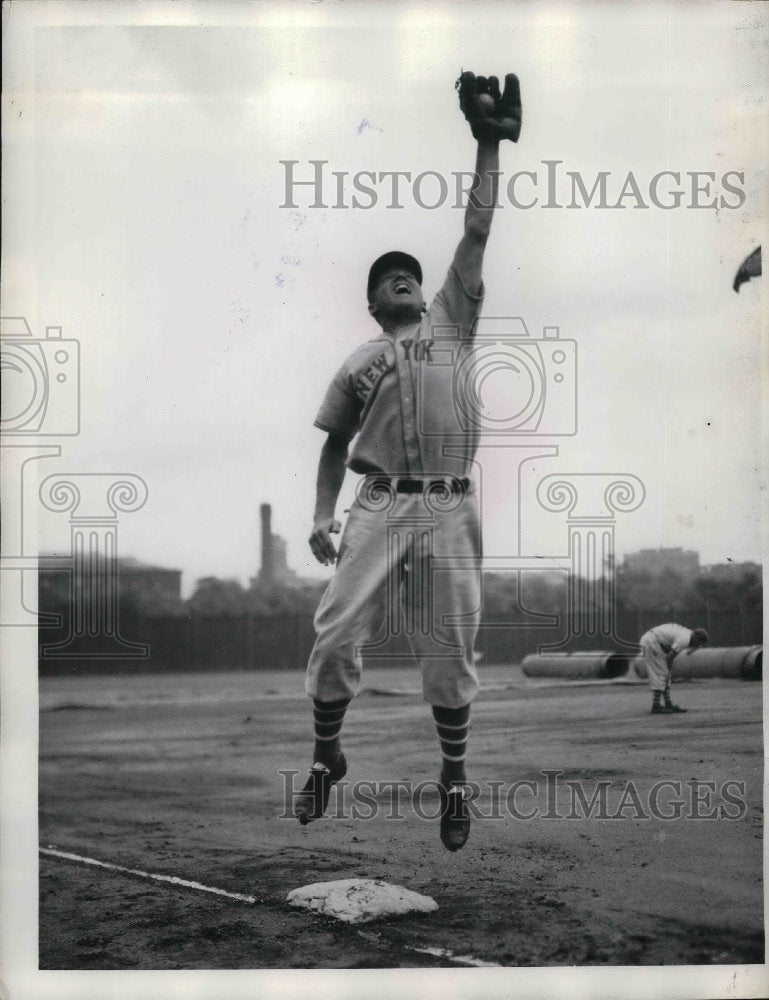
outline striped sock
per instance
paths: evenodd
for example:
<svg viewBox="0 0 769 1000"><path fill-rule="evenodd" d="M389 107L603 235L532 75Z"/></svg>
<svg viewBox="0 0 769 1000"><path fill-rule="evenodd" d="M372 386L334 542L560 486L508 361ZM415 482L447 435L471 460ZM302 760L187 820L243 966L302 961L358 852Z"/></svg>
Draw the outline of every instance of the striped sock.
<svg viewBox="0 0 769 1000"><path fill-rule="evenodd" d="M669 687L665 689L663 694L665 706L669 707L672 703L670 691Z"/></svg>
<svg viewBox="0 0 769 1000"><path fill-rule="evenodd" d="M340 734L344 717L350 700L346 699L330 702L326 702L313 698L313 705L315 746L314 753L314 759L330 766L335 763L341 750L340 739Z"/></svg>
<svg viewBox="0 0 769 1000"><path fill-rule="evenodd" d="M449 709L437 706L431 706L441 747L442 757L441 781L447 788L452 784L460 784L466 781L465 766L466 751L470 725L470 703L457 709Z"/></svg>
<svg viewBox="0 0 769 1000"><path fill-rule="evenodd" d="M655 690L653 693L653 707L661 707L661 700L662 692Z"/></svg>

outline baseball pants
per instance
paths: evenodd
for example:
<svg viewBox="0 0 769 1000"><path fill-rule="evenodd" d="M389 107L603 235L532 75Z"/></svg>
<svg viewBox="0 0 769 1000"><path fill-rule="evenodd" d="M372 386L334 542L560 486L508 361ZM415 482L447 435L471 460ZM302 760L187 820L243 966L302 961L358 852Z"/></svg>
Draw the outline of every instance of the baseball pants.
<svg viewBox="0 0 769 1000"><path fill-rule="evenodd" d="M305 687L308 694L325 702L354 697L360 688L364 654L376 656L391 635L404 633L421 672L424 699L431 704L453 709L471 702L480 686L473 655L480 616L481 594L481 532L477 500L472 489L464 493L451 495L440 505L421 493L391 495L386 511L355 498L341 539L335 572L320 602L315 617L316 640L309 660Z"/></svg>
<svg viewBox="0 0 769 1000"><path fill-rule="evenodd" d="M641 651L640 658L646 666L651 690L663 692L669 688L671 683L669 662L667 656L654 632L650 630L643 635L640 640Z"/></svg>

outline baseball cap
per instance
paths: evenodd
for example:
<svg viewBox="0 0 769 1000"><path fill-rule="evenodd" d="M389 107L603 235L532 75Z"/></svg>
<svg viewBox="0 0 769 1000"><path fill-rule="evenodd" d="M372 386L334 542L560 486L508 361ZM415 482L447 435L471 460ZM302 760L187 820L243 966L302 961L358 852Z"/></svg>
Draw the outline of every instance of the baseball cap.
<svg viewBox="0 0 769 1000"><path fill-rule="evenodd" d="M381 276L388 270L393 268L402 267L414 276L421 286L423 279L421 266L416 258L405 252L396 250L387 252L375 260L370 269L367 286L367 296L369 300Z"/></svg>

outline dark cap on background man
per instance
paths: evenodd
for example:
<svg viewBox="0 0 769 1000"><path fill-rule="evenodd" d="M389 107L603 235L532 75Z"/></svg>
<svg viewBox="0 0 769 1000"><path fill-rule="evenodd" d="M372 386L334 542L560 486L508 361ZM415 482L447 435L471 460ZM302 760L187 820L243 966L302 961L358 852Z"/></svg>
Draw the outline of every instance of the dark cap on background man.
<svg viewBox="0 0 769 1000"><path fill-rule="evenodd" d="M372 265L369 272L367 287L367 296L370 302L373 293L382 275L391 269L400 267L412 274L421 286L423 279L421 266L415 257L402 251L390 251L377 258Z"/></svg>

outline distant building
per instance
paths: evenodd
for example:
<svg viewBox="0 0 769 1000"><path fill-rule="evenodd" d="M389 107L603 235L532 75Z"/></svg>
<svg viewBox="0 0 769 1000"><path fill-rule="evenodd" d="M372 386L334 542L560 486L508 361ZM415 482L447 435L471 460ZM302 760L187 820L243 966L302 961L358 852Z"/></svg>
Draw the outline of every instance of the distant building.
<svg viewBox="0 0 769 1000"><path fill-rule="evenodd" d="M281 537L272 533L271 521L272 511L270 504L262 504L260 508L261 526L261 560L259 572L257 576L257 582L262 585L299 583L299 576L287 565L287 546L285 540Z"/></svg>
<svg viewBox="0 0 769 1000"><path fill-rule="evenodd" d="M138 605L151 606L156 602L158 607L172 607L181 603L181 583L182 571L143 563L131 557L118 558L114 567L89 567L76 585L89 591L94 587L108 586L107 582L116 578L120 600L133 599ZM38 559L38 587L42 606L50 607L66 595L70 596L71 586L70 581L74 573L74 562L69 558L43 554Z"/></svg>
<svg viewBox="0 0 769 1000"><path fill-rule="evenodd" d="M182 571L173 569L143 564L137 560L130 558L120 558L118 562L118 571L121 596L155 594L161 596L181 600L181 583Z"/></svg>
<svg viewBox="0 0 769 1000"><path fill-rule="evenodd" d="M730 562L707 565L702 568L702 575L712 579L725 581L738 580L745 576L750 576L762 579L762 568L760 564L748 561L749 562Z"/></svg>
<svg viewBox="0 0 769 1000"><path fill-rule="evenodd" d="M181 599L181 581L182 571L142 563L138 560L130 557L117 559L116 567L121 595L154 593L167 597ZM73 571L73 565L70 559L44 554L38 559L38 574L41 581L48 579L54 574Z"/></svg>
<svg viewBox="0 0 769 1000"><path fill-rule="evenodd" d="M654 578L673 572L685 579L696 578L700 573L700 565L699 554L695 551L678 548L661 548L657 549L645 549L626 555L624 561L624 568L630 573L645 573Z"/></svg>

